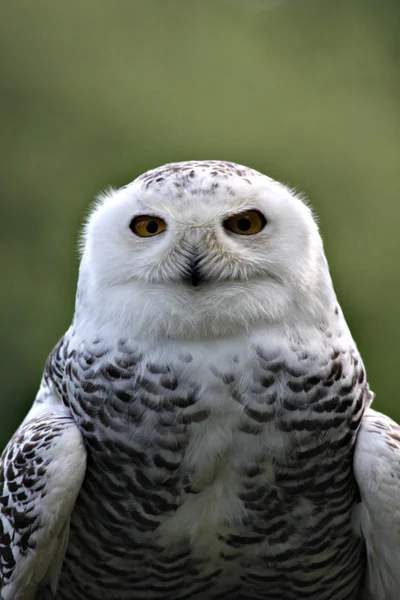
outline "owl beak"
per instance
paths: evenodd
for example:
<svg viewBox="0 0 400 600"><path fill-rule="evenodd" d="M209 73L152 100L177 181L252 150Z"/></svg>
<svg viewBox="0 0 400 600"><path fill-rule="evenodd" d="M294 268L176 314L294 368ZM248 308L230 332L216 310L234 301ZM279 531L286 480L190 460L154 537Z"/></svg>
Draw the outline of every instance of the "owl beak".
<svg viewBox="0 0 400 600"><path fill-rule="evenodd" d="M194 256L190 261L183 277L183 282L190 284L194 287L197 287L204 279L199 266L200 259Z"/></svg>

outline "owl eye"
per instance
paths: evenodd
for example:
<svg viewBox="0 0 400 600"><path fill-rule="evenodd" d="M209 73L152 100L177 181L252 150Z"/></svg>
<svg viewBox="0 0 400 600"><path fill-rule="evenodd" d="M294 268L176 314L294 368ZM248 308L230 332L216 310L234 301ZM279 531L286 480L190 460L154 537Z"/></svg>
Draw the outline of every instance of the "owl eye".
<svg viewBox="0 0 400 600"><path fill-rule="evenodd" d="M236 234L245 235L252 235L260 232L265 226L267 222L264 216L258 210L250 210L230 217L223 222L224 228Z"/></svg>
<svg viewBox="0 0 400 600"><path fill-rule="evenodd" d="M148 237L155 236L161 233L165 230L167 226L166 222L162 219L157 217L145 215L140 215L132 220L130 224L130 228L132 232L141 237Z"/></svg>

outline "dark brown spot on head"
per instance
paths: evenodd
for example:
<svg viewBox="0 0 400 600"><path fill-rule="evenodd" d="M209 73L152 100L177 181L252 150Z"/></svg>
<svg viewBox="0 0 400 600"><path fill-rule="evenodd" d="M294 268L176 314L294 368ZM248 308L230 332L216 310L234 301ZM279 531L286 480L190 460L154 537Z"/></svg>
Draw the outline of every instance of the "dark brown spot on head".
<svg viewBox="0 0 400 600"><path fill-rule="evenodd" d="M179 355L178 353L178 359L183 362L185 363L189 363L192 362L193 358L191 354L187 353L183 354L184 353L180 353Z"/></svg>

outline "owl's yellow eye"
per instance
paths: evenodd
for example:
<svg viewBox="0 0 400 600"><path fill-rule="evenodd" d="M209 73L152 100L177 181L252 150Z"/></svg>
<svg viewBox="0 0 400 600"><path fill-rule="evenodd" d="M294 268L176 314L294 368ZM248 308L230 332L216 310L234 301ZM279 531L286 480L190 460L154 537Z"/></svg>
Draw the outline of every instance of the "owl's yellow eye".
<svg viewBox="0 0 400 600"><path fill-rule="evenodd" d="M236 234L245 235L252 235L260 232L265 226L267 222L264 216L258 211L254 210L250 210L230 217L223 222L224 228Z"/></svg>
<svg viewBox="0 0 400 600"><path fill-rule="evenodd" d="M130 227L131 231L137 235L141 237L149 237L157 235L161 233L165 230L167 226L165 221L160 218L152 216L144 215L140 215L132 220Z"/></svg>

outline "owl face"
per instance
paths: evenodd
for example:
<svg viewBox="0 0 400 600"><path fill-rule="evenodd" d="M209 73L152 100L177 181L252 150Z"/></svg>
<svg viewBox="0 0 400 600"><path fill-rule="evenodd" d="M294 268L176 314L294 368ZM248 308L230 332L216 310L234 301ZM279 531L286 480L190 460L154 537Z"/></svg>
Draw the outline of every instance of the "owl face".
<svg viewBox="0 0 400 600"><path fill-rule="evenodd" d="M221 314L232 324L237 320L235 306L240 306L248 324L263 319L281 319L290 304L301 303L304 296L317 293L322 273L326 270L321 240L310 210L303 202L282 185L255 171L229 163L179 163L166 166L141 176L130 185L101 197L86 227L82 263L87 285L98 298L119 294L125 305L131 297L154 321L162 312L166 319L177 313L184 327L186 313L191 323L195 313L208 321L218 322Z"/></svg>

